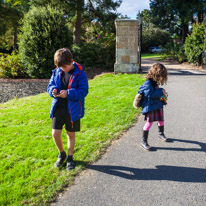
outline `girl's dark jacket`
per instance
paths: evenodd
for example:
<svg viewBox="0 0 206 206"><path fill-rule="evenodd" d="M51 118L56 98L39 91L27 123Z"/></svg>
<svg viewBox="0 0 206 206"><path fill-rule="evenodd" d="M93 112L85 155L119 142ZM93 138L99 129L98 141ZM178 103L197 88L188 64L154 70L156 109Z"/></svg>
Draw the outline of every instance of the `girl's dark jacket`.
<svg viewBox="0 0 206 206"><path fill-rule="evenodd" d="M160 98L163 94L163 90L157 86L154 86L154 82L151 80L149 79L145 81L143 85L140 86L138 92L139 94L144 93L143 97L142 106L142 114L145 114L149 112L154 111L158 109L163 108L164 103L160 99Z"/></svg>
<svg viewBox="0 0 206 206"><path fill-rule="evenodd" d="M74 67L74 71L71 76L70 79L67 91L68 109L69 115L70 113L71 122L73 122L83 117L84 115L84 100L88 93L88 80L86 75L83 70L81 65L75 62L73 62ZM53 97L52 92L56 87L58 93L61 89L61 76L62 72L61 68L57 68L52 71L52 76L48 85L48 86L47 90L49 94L53 99L50 112L50 118L52 118L55 109L59 98L57 98Z"/></svg>

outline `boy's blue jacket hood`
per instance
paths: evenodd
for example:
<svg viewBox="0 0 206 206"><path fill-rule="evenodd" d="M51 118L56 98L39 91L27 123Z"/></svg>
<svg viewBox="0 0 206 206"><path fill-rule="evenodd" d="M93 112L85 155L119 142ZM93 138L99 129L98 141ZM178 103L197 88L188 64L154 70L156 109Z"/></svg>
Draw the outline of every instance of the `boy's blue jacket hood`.
<svg viewBox="0 0 206 206"><path fill-rule="evenodd" d="M154 111L158 109L163 108L163 103L160 99L160 98L163 94L162 88L160 88L154 89L150 80L146 80L143 85L140 86L138 92L139 93L144 93L143 97L142 108L142 114L145 114L149 112Z"/></svg>
<svg viewBox="0 0 206 206"><path fill-rule="evenodd" d="M74 70L70 78L70 79L67 91L68 107L68 111L70 115L71 119L72 122L76 121L84 116L84 100L88 93L88 81L87 77L80 64L73 62L74 68ZM49 94L53 99L50 112L50 118L52 118L55 109L59 98L54 98L52 94L52 91L56 88L59 93L61 89L61 76L62 72L61 68L57 68L52 71L52 76L49 82L47 90Z"/></svg>

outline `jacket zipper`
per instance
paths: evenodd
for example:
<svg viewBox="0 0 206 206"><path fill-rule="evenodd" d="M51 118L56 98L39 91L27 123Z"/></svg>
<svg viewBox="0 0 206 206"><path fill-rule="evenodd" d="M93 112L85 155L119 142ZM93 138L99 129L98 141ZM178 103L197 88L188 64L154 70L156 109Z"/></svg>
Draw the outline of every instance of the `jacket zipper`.
<svg viewBox="0 0 206 206"><path fill-rule="evenodd" d="M69 99L69 104L70 116L70 120L72 124L72 129L73 127L72 114L70 105L70 101ZM70 83L72 78L72 74L69 81L68 89L70 89L71 88Z"/></svg>
<svg viewBox="0 0 206 206"><path fill-rule="evenodd" d="M69 82L68 89L71 89L72 84L75 77L81 73L76 74L73 78L73 75L71 75ZM72 129L73 127L72 114L70 104L70 99L69 101L69 106L70 114L70 118L72 125Z"/></svg>
<svg viewBox="0 0 206 206"><path fill-rule="evenodd" d="M80 100L80 105L81 113L82 115L82 105Z"/></svg>

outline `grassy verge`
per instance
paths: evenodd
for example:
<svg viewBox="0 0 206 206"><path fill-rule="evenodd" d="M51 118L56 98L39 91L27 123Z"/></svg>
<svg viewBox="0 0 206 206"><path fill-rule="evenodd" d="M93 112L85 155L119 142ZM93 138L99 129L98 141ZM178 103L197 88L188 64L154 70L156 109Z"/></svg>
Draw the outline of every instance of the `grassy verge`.
<svg viewBox="0 0 206 206"><path fill-rule="evenodd" d="M139 87L144 81L141 75L135 74L130 75L126 74L120 74L116 75L108 74L89 81L90 90L89 94L86 98L86 112L85 116L81 121L81 132L77 133L76 138L76 146L74 155L74 159L77 163L77 167L75 171L69 174L64 168L55 170L54 166L58 153L51 136L51 121L49 118L49 112L51 100L47 93L14 100L8 102L0 105L0 169L0 205L46 205L54 199L56 193L65 186L72 183L73 177L82 170L88 162L92 162L98 159L105 149L110 144L111 140L119 136L121 132L131 126L136 120L137 116L140 111L133 109L132 105L133 99ZM63 130L63 142L66 149L66 134Z"/></svg>
<svg viewBox="0 0 206 206"><path fill-rule="evenodd" d="M161 58L162 55L157 53L153 53L155 54L142 54L141 57L144 58Z"/></svg>

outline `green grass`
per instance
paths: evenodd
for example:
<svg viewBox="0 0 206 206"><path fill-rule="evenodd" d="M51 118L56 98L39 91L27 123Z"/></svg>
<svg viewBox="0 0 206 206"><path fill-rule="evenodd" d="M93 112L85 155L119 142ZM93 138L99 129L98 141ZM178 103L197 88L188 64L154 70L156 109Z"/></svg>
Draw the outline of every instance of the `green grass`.
<svg viewBox="0 0 206 206"><path fill-rule="evenodd" d="M77 163L76 170L69 174L64 168L60 169L53 168L56 160L58 153L51 136L51 121L49 118L49 111L52 98L46 93L19 99L12 100L6 103L0 104L0 186L0 206L16 205L48 205L50 201L54 200L55 196L64 186L71 185L74 178L88 163L96 161L110 144L112 139L117 138L120 134L134 123L140 111L133 109L132 105L133 99L139 87L144 81L143 76L136 74L120 74L116 75L108 74L89 81L89 94L86 98L85 110L85 116L81 121L81 132L77 133L76 138L76 145L74 155L74 159ZM63 129L63 140L64 146L66 149L66 135Z"/></svg>
<svg viewBox="0 0 206 206"><path fill-rule="evenodd" d="M144 53L140 56L143 58L161 58L162 55L157 53L151 54L144 54Z"/></svg>

